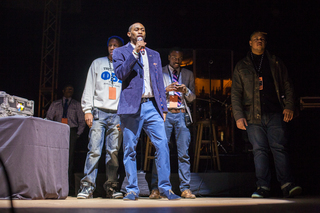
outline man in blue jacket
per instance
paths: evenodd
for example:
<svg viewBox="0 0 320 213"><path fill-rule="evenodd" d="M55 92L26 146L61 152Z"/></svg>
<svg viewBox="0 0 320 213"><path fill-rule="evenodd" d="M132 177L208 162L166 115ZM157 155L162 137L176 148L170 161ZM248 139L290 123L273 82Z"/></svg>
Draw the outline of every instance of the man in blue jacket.
<svg viewBox="0 0 320 213"><path fill-rule="evenodd" d="M166 98L162 74L162 67L159 53L146 47L144 40L146 36L145 27L140 23L135 23L130 26L127 34L131 41L124 46L116 49L115 48L113 57L114 67L116 76L122 80L122 89L118 109L118 114L120 115L121 127L123 134L124 164L128 181L128 185L126 187L127 193L123 200L137 200L139 195L139 190L137 181L136 148L140 134L143 128L156 148L156 164L159 176L159 188L161 195L170 199L179 199L180 197L174 194L171 189L170 176L170 167L169 152L164 125L165 116L168 110L166 104Z"/></svg>

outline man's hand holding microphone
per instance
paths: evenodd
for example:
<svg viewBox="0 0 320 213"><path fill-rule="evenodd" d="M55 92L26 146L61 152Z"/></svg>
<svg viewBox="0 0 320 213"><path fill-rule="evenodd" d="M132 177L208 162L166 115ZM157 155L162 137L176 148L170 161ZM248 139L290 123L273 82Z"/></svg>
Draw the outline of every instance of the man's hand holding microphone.
<svg viewBox="0 0 320 213"><path fill-rule="evenodd" d="M141 50L141 54L143 54L144 56L145 52L145 47L147 43L145 41L144 43L143 37L139 36L137 39L137 40L134 51L137 53L139 53Z"/></svg>

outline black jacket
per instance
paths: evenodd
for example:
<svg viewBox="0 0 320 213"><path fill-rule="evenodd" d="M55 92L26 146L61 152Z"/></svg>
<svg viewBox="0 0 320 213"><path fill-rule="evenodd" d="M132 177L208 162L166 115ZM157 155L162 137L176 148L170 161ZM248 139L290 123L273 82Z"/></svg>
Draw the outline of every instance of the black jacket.
<svg viewBox="0 0 320 213"><path fill-rule="evenodd" d="M231 91L231 98L233 114L236 121L241 118L246 118L248 123L257 124L261 123L261 108L260 101L259 82L259 78L250 57L250 51L246 57L238 62L235 68L233 75ZM284 64L280 59L273 55L270 55L268 51L264 52L268 56L271 72L273 76L275 88L279 101L283 109L289 109L294 111L294 96L293 87L291 81L289 80L287 70Z"/></svg>

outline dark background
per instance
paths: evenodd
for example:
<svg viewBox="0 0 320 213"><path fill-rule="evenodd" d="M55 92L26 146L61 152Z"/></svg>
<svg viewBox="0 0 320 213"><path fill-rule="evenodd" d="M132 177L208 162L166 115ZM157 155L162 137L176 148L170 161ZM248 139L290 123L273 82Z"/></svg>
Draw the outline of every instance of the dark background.
<svg viewBox="0 0 320 213"><path fill-rule="evenodd" d="M146 42L149 47L154 49L167 48L174 46L193 49L216 49L233 50L235 54L234 63L243 58L248 50L248 42L250 34L257 29L268 33L268 40L267 49L281 58L287 66L295 86L297 97L304 96L319 96L319 90L317 84L319 77L318 67L319 47L319 8L316 3L318 1L288 0L279 1L275 0L230 0L186 1L140 1L64 0L61 21L60 61L59 68L59 86L69 82L74 84L77 98L80 99L83 89L88 68L94 59L107 54L106 40L110 35L119 35L127 42L127 29L133 22L140 22L145 25L147 34ZM1 28L0 89L10 94L37 101L38 95L43 23L43 0L0 0Z"/></svg>
<svg viewBox="0 0 320 213"><path fill-rule="evenodd" d="M268 40L267 49L281 58L286 65L294 84L297 100L304 96L319 96L319 12L318 1L294 0L232 0L162 1L138 1L64 0L61 18L61 29L58 98L62 95L61 91L64 84L71 83L75 86L75 98L80 100L84 86L88 69L92 61L107 54L106 40L110 35L117 35L128 41L126 34L129 26L135 22L141 22L146 28L147 36L146 40L147 46L153 49L170 48L174 46L189 49L215 49L232 50L234 54L234 64L244 56L249 49L249 35L257 29L268 33ZM35 101L35 116L38 104L43 20L43 0L0 0L1 47L0 56L0 91ZM299 117L290 124L292 140L291 153L294 167L294 171L299 183L310 192L316 193L319 188L318 181L320 177L319 172L320 153L319 138L319 110L310 110L301 112ZM166 59L166 54L161 57Z"/></svg>

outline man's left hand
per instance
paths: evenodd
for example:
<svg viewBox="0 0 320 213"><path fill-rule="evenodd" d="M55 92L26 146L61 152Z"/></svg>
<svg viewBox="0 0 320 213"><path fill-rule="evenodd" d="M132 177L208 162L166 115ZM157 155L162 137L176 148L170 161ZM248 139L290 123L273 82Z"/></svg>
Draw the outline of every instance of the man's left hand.
<svg viewBox="0 0 320 213"><path fill-rule="evenodd" d="M121 131L121 129L120 124L117 124L116 126L119 132Z"/></svg>
<svg viewBox="0 0 320 213"><path fill-rule="evenodd" d="M288 109L284 109L283 113L284 115L284 121L287 122L291 121L293 118L294 111L293 113L293 111Z"/></svg>

